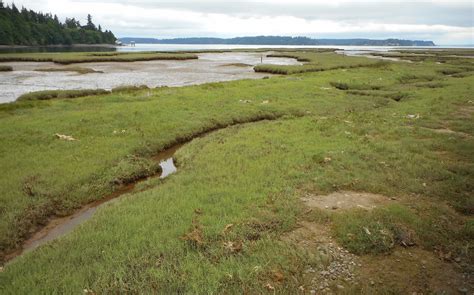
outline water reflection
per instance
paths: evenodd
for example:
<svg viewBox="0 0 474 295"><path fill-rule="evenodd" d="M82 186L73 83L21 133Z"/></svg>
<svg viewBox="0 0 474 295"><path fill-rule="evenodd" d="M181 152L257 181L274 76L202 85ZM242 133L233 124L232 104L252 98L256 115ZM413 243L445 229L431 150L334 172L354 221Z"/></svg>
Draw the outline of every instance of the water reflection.
<svg viewBox="0 0 474 295"><path fill-rule="evenodd" d="M173 158L169 158L163 161L159 164L162 169L162 172L160 176L161 179L165 178L171 174L175 173L177 170L177 169L174 163Z"/></svg>

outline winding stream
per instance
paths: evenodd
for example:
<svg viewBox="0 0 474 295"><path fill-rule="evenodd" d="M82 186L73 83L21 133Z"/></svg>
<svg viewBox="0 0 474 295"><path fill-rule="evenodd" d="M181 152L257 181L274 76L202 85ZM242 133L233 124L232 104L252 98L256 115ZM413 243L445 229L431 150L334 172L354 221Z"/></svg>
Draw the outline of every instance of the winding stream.
<svg viewBox="0 0 474 295"><path fill-rule="evenodd" d="M138 183L143 182L151 178L157 177L163 179L178 171L174 163L173 154L184 144L178 144L161 152L152 158L154 161L158 162L161 168L161 172L157 175L153 175L121 187L117 190L106 197L88 204L75 212L71 215L64 217L56 217L49 220L48 224L32 235L29 239L25 240L21 248L7 255L5 260L9 261L40 246L67 234L73 231L76 227L90 219L98 209L119 199L119 197L133 191Z"/></svg>
<svg viewBox="0 0 474 295"><path fill-rule="evenodd" d="M176 144L160 152L151 158L159 164L162 171L155 175L140 179L119 188L114 192L107 196L101 199L88 204L84 206L69 216L63 217L55 217L51 218L47 225L36 232L29 238L23 242L22 247L11 252L5 256L5 261L9 262L25 253L29 252L40 246L67 234L71 232L77 227L93 217L95 212L100 208L106 205L114 202L118 200L120 196L133 192L137 184L145 181L151 178L158 177L162 179L168 177L177 171L174 161L174 154L184 145L197 138L203 137L212 133L232 126L258 122L265 120L274 120L279 118L277 117L264 116L241 122L237 121L226 125L218 125L202 132L196 134L190 138L178 139Z"/></svg>

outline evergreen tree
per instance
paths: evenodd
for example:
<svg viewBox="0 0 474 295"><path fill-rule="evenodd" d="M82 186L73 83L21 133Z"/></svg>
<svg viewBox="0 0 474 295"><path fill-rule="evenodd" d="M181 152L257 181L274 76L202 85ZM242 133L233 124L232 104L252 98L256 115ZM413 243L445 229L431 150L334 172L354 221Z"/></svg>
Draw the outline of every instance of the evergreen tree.
<svg viewBox="0 0 474 295"><path fill-rule="evenodd" d="M90 30L95 31L96 29L96 28L92 21L92 16L89 14L88 13L87 20L87 24L85 28L88 30Z"/></svg>
<svg viewBox="0 0 474 295"><path fill-rule="evenodd" d="M101 26L97 27L92 21L92 16L88 15L86 26L81 27L80 22L73 18L67 18L63 24L57 16L49 13L44 14L35 12L22 7L21 12L13 3L10 7L0 0L0 45L65 45L85 43L88 44L95 44L104 43L113 44L116 39L112 32L108 31L103 32Z"/></svg>

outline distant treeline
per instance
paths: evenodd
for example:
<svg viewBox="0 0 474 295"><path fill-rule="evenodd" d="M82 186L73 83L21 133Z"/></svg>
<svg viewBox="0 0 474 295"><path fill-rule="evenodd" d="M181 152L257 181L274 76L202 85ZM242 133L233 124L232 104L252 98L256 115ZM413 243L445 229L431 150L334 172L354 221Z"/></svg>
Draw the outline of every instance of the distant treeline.
<svg viewBox="0 0 474 295"><path fill-rule="evenodd" d="M52 45L94 44L111 44L115 43L116 39L113 33L107 30L103 31L100 25L96 26L92 21L92 17L88 15L87 25L81 26L80 22L73 18L67 18L64 23L60 22L57 16L49 13L40 13L24 8L20 10L13 4L10 6L6 5L0 0L0 45L29 45L33 46Z"/></svg>
<svg viewBox="0 0 474 295"><path fill-rule="evenodd" d="M121 42L125 43L129 43L133 41L137 43L166 44L217 44L240 45L329 45L352 46L434 46L435 44L431 41L408 40L392 39L381 40L363 39L314 39L306 37L267 36L258 36L254 37L240 37L223 39L225 38L210 38L206 37L190 38L161 39L147 38L133 38L129 37L120 39Z"/></svg>

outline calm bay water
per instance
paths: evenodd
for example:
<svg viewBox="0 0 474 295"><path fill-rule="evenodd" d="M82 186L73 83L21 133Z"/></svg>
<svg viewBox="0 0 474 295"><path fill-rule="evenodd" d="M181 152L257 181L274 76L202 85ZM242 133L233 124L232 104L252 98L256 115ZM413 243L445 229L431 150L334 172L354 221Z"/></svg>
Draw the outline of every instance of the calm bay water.
<svg viewBox="0 0 474 295"><path fill-rule="evenodd" d="M185 51L208 50L252 49L259 49L266 48L270 49L281 48L286 48L290 49L299 48L334 48L346 51L387 51L397 49L438 49L461 48L474 48L474 45L443 45L431 47L414 47L392 46L303 46L281 45L236 45L214 44L136 44L136 46L109 46L92 46L56 47L0 47L0 53L42 52L81 52L114 51L132 52L149 51Z"/></svg>

